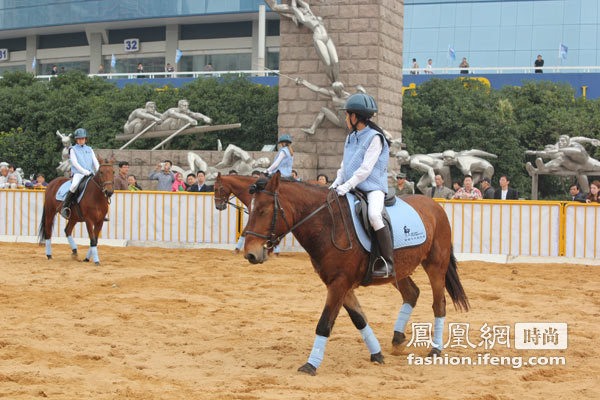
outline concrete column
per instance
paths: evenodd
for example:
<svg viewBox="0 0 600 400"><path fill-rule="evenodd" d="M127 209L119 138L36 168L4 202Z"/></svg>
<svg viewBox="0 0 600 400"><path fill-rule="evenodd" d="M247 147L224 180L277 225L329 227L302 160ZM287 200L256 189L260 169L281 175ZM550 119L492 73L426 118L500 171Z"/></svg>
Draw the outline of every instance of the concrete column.
<svg viewBox="0 0 600 400"><path fill-rule="evenodd" d="M166 31L165 54L165 69L168 62L174 67L176 71L178 70L177 65L175 62L176 58L176 50L178 49L179 35L179 25L176 24L166 25Z"/></svg>
<svg viewBox="0 0 600 400"><path fill-rule="evenodd" d="M253 70L258 69L258 35L259 37L258 30L258 21L253 19L252 24L252 62L251 69Z"/></svg>
<svg viewBox="0 0 600 400"><path fill-rule="evenodd" d="M356 85L362 85L377 101L379 110L376 120L377 124L392 134L394 138L401 139L401 122L402 112L401 95L402 83L403 1L393 0L365 0L358 2L354 0L314 0L309 3L315 15L323 18L323 23L336 48L340 63L340 79L349 93L356 93ZM288 18L281 16L280 45L279 115L278 120L279 134L288 133L293 136L295 152L311 154L317 161L317 169L311 176L316 177L316 173L324 173L332 178L340 164L347 130L336 126L325 119L314 135L305 134L300 128L309 128L322 108L336 109L331 100L308 89L283 76L300 77L313 84L326 89L331 89L331 83L316 52L312 31L302 25L298 27ZM389 171L397 170L395 159L388 166ZM303 168L295 163L294 167Z"/></svg>
<svg viewBox="0 0 600 400"><path fill-rule="evenodd" d="M38 42L38 35L31 35L26 37L26 71L29 72L37 73L37 65L39 65L39 59L35 68L36 69L32 69L32 65L34 58L37 54Z"/></svg>
<svg viewBox="0 0 600 400"><path fill-rule="evenodd" d="M96 73L99 67L102 63L102 33L90 33L88 36L90 51L90 69L89 73Z"/></svg>
<svg viewBox="0 0 600 400"><path fill-rule="evenodd" d="M255 69L263 71L265 66L266 37L266 8L264 4L259 5L258 35L257 67Z"/></svg>

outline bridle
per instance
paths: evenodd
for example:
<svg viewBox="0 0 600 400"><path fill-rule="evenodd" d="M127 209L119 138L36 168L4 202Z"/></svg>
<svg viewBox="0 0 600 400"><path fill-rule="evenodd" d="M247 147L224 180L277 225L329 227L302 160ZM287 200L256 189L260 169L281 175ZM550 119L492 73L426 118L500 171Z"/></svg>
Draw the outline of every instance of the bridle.
<svg viewBox="0 0 600 400"><path fill-rule="evenodd" d="M110 203L110 196L107 191L106 188L107 185L113 185L115 181L106 181L99 183L98 184L97 178L99 178L99 175L94 175L94 176L91 180L104 194L107 199L109 200L109 205ZM108 166L112 167L112 164L106 163L102 164L101 164L99 169L103 167Z"/></svg>
<svg viewBox="0 0 600 400"><path fill-rule="evenodd" d="M225 190L222 184L222 182L219 186L218 191L215 191L215 201L218 200L232 206L238 210L242 210L248 215L248 211L241 206L238 205L230 201L228 196L225 195ZM223 199L227 198L227 200Z"/></svg>
<svg viewBox="0 0 600 400"><path fill-rule="evenodd" d="M331 235L331 241L335 248L341 251L347 251L352 249L352 243L347 223L341 208L338 195L333 188L328 194L326 201L320 206L291 227L287 220L284 210L279 201L279 193L265 190L260 190L260 192L273 196L273 217L271 222L270 231L268 235L263 234L247 230L245 230L246 235L250 234L266 240L263 246L265 249L269 250L278 245L283 238L289 233L310 219L326 207L327 207L330 213L332 220L335 221L333 211L331 204L336 201L344 225L346 236L350 247L344 248L338 247L335 241L335 222L333 224ZM276 230L277 218L278 213L280 213L286 225L286 230L282 235L277 235L275 231Z"/></svg>

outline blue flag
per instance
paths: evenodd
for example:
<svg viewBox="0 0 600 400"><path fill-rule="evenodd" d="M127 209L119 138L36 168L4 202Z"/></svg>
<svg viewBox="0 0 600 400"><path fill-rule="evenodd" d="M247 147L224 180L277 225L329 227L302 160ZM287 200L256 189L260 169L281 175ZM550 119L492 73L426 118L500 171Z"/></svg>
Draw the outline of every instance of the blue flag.
<svg viewBox="0 0 600 400"><path fill-rule="evenodd" d="M561 43L559 49L559 58L563 60L565 60L567 57L568 51L568 47L565 45Z"/></svg>
<svg viewBox="0 0 600 400"><path fill-rule="evenodd" d="M178 49L176 49L176 54L175 63L177 64L180 60L182 56L182 51Z"/></svg>
<svg viewBox="0 0 600 400"><path fill-rule="evenodd" d="M111 59L111 68L114 68L116 64L116 58L114 54L112 54Z"/></svg>
<svg viewBox="0 0 600 400"><path fill-rule="evenodd" d="M35 55L32 62L32 71L33 69L34 71L37 64L37 60Z"/></svg>
<svg viewBox="0 0 600 400"><path fill-rule="evenodd" d="M456 60L456 55L455 50L453 45L449 45L448 48L448 56L452 61Z"/></svg>

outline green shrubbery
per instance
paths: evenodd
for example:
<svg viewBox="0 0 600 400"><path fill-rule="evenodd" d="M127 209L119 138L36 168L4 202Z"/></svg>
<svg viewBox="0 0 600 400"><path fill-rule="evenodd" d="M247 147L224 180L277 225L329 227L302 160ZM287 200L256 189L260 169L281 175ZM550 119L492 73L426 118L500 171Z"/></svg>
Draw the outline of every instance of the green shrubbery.
<svg viewBox="0 0 600 400"><path fill-rule="evenodd" d="M184 98L189 100L191 110L200 112L212 118L214 124L242 123L241 129L216 132L200 135L188 135L175 138L170 145L170 149L216 149L218 136L225 147L232 143L249 150L258 150L266 143L275 143L277 135L277 88L253 84L244 78L235 77L200 79L180 88L166 88L160 91L149 85L128 85L121 90L108 80L88 77L83 73L76 71L57 76L49 82L37 80L30 74L17 71L5 73L0 82L0 161L7 161L22 167L27 174L42 172L50 179L56 176L55 168L59 163L62 146L55 132L70 133L79 127L85 127L91 135L90 144L95 148L119 148L124 142L114 140L115 134L120 134L129 114L133 109L143 107L146 101L155 100L159 112L176 106L178 100ZM161 138L135 141L129 148L141 148L148 149L159 143Z"/></svg>

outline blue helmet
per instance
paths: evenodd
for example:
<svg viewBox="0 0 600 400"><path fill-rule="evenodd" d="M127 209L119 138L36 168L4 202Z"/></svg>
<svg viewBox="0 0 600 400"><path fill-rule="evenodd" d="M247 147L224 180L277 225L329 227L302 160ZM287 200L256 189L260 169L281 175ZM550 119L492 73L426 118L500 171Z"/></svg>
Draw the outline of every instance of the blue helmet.
<svg viewBox="0 0 600 400"><path fill-rule="evenodd" d="M364 116L368 118L372 117L378 110L377 104L373 97L368 94L364 93L357 93L350 96L343 107L340 109L353 113L359 114Z"/></svg>
<svg viewBox="0 0 600 400"><path fill-rule="evenodd" d="M75 139L82 138L86 138L88 137L87 130L83 128L77 128L74 133L74 137Z"/></svg>
<svg viewBox="0 0 600 400"><path fill-rule="evenodd" d="M283 135L279 137L278 142L279 143L283 142L287 142L292 143L292 139L290 135L286 134L283 134Z"/></svg>

